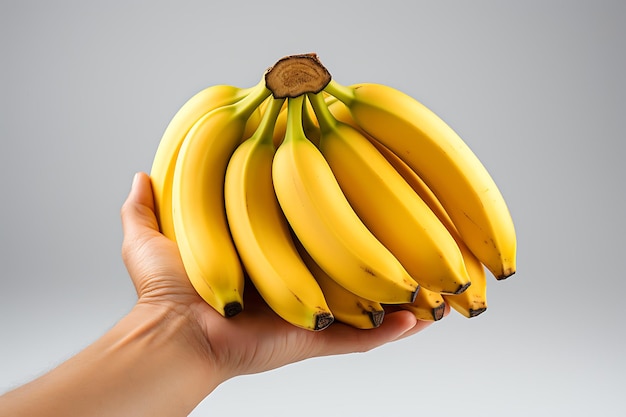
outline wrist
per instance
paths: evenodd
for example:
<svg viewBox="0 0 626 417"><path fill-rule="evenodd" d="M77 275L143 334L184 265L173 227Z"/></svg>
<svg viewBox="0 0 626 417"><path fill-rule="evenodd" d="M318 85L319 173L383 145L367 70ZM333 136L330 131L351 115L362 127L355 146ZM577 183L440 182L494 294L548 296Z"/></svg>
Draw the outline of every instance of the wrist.
<svg viewBox="0 0 626 417"><path fill-rule="evenodd" d="M206 353L202 351L203 339L198 323L194 316L172 306L159 304L139 303L103 336L75 356L43 376L11 392L0 398L0 409L12 415L84 416L95 415L173 416L186 416L221 382Z"/></svg>
<svg viewBox="0 0 626 417"><path fill-rule="evenodd" d="M124 319L120 321L116 327L121 327L118 342L119 350L128 349L128 353L144 364L147 373L153 373L155 386L160 391L168 391L167 398L178 398L194 407L224 380L211 357L206 336L191 308L174 304L162 304L138 303Z"/></svg>

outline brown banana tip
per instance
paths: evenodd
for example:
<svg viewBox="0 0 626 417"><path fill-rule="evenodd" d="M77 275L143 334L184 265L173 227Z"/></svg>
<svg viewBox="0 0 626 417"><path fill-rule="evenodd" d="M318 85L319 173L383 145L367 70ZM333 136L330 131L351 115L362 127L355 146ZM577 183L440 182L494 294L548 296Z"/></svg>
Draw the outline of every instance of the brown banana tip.
<svg viewBox="0 0 626 417"><path fill-rule="evenodd" d="M460 286L457 291L453 293L453 294L457 295L462 293L470 287L471 283L472 282L469 282L465 284Z"/></svg>
<svg viewBox="0 0 626 417"><path fill-rule="evenodd" d="M314 329L316 331L322 330L326 328L331 325L334 321L334 318L332 314L328 313L320 313L315 316L315 320Z"/></svg>
<svg viewBox="0 0 626 417"><path fill-rule="evenodd" d="M382 324L384 317L384 310L375 310L377 311L373 311L369 312L369 316L372 324L374 328L378 327Z"/></svg>
<svg viewBox="0 0 626 417"><path fill-rule="evenodd" d="M516 273L516 270L510 269L511 270L506 270L500 275L496 276L496 279L500 281L508 278Z"/></svg>
<svg viewBox="0 0 626 417"><path fill-rule="evenodd" d="M472 318L477 316L481 314L487 310L486 306L485 308L475 309L470 309L469 312L469 318Z"/></svg>
<svg viewBox="0 0 626 417"><path fill-rule="evenodd" d="M409 303L413 303L414 302L421 287L421 286L418 285L413 293L411 295L411 299L410 297Z"/></svg>
<svg viewBox="0 0 626 417"><path fill-rule="evenodd" d="M434 321L438 321L442 319L444 317L445 309L445 304L442 304L438 306L434 308L433 307L432 313L434 320Z"/></svg>
<svg viewBox="0 0 626 417"><path fill-rule="evenodd" d="M241 303L237 301L232 301L234 302L227 303L224 307L224 313L225 317L229 318L234 316L242 312L243 311L243 307Z"/></svg>

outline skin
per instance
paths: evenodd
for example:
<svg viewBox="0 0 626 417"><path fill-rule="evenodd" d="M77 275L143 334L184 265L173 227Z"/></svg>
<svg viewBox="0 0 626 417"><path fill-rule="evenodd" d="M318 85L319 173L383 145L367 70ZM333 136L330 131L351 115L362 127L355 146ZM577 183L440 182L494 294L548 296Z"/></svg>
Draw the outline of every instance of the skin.
<svg viewBox="0 0 626 417"><path fill-rule="evenodd" d="M263 372L308 358L368 351L387 343L412 335L427 327L431 323L418 321L407 311L389 311L379 329L358 330L336 322L324 331L316 332L300 329L282 320L265 305L251 285L246 286L245 311L232 318L225 319L204 302L195 292L187 278L175 244L158 231L149 176L138 172L121 211L124 238L122 246L122 256L138 295L136 304L131 311L95 342L60 365L38 378L0 396L0 415L23 416L186 416L207 396L222 383L236 376Z"/></svg>

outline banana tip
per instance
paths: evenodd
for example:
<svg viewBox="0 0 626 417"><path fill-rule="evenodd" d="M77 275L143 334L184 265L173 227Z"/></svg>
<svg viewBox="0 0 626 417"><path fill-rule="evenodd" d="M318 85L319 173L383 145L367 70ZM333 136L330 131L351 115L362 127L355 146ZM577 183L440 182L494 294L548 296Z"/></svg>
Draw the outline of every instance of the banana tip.
<svg viewBox="0 0 626 417"><path fill-rule="evenodd" d="M321 313L316 315L315 319L314 330L318 331L326 328L332 324L334 320L334 318L332 314L328 313Z"/></svg>
<svg viewBox="0 0 626 417"><path fill-rule="evenodd" d="M444 317L445 311L445 304L442 303L442 304L432 309L432 313L434 321L438 321L442 319Z"/></svg>
<svg viewBox="0 0 626 417"><path fill-rule="evenodd" d="M371 322L374 327L374 328L378 327L382 324L384 317L384 310L378 310L374 311L370 311L369 315Z"/></svg>
<svg viewBox="0 0 626 417"><path fill-rule="evenodd" d="M237 301L232 302L228 303L224 306L224 316L228 318L232 317L242 312L243 311L243 307L241 303Z"/></svg>
<svg viewBox="0 0 626 417"><path fill-rule="evenodd" d="M470 287L471 283L472 282L467 282L467 283L462 285L458 288L456 292L452 293L456 295L457 295L462 293Z"/></svg>
<svg viewBox="0 0 626 417"><path fill-rule="evenodd" d="M500 274L496 276L497 281L498 280L503 280L508 278L516 273L516 271L514 268L510 268L505 270Z"/></svg>
<svg viewBox="0 0 626 417"><path fill-rule="evenodd" d="M487 310L486 306L485 308L474 309L470 309L469 312L469 318L472 318L477 316L481 314Z"/></svg>

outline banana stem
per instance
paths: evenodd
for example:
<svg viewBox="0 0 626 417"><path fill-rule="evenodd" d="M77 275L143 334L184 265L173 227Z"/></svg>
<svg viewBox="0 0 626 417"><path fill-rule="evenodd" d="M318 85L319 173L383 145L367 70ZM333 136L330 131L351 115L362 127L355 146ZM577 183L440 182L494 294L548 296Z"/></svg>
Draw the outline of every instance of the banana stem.
<svg viewBox="0 0 626 417"><path fill-rule="evenodd" d="M265 82L261 81L254 87L252 87L250 93L242 99L236 103L232 104L238 113L247 117L249 117L254 111L265 99L271 95L271 91L265 86Z"/></svg>
<svg viewBox="0 0 626 417"><path fill-rule="evenodd" d="M285 99L279 99L269 98L270 102L267 109L263 115L260 123L254 133L250 138L250 140L256 140L272 142L273 144L273 133L278 116L283 106Z"/></svg>
<svg viewBox="0 0 626 417"><path fill-rule="evenodd" d="M319 125L321 131L325 131L330 130L334 128L338 122L329 109L324 97L323 93L319 93L315 94L306 94L312 106L318 121Z"/></svg>
<svg viewBox="0 0 626 417"><path fill-rule="evenodd" d="M310 113L309 101L307 100L303 100L303 116L302 114L303 122L303 127L306 133L307 129L307 128L311 128L313 126L317 127L316 123L313 119Z"/></svg>
<svg viewBox="0 0 626 417"><path fill-rule="evenodd" d="M312 107L309 100L303 100L303 127L305 134L316 146L319 144L320 132L319 122L316 116L312 112Z"/></svg>
<svg viewBox="0 0 626 417"><path fill-rule="evenodd" d="M348 106L351 104L355 97L354 90L353 88L341 85L334 80L331 80L324 89L327 93L333 96Z"/></svg>
<svg viewBox="0 0 626 417"><path fill-rule="evenodd" d="M284 141L295 140L299 138L305 137L304 129L302 125L302 112L305 96L301 95L293 98L288 98L287 109L287 123L285 137Z"/></svg>

